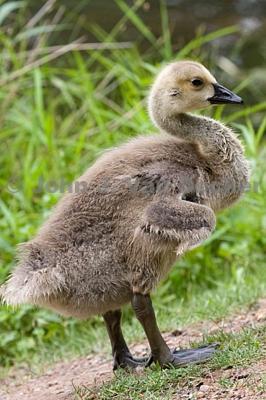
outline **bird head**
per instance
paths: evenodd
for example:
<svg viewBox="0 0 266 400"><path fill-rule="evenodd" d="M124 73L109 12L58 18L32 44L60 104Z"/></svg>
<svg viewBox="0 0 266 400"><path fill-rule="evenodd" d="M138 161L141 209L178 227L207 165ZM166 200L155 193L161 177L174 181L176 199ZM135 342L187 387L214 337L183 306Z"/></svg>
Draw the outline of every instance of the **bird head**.
<svg viewBox="0 0 266 400"><path fill-rule="evenodd" d="M149 111L153 121L155 116L159 114L162 118L166 118L176 114L188 112L199 109L205 108L213 104L224 104L228 103L235 104L240 104L244 101L237 95L217 82L213 75L200 63L192 61L181 61L179 62L174 62L166 66L158 75L151 89L149 100Z"/></svg>

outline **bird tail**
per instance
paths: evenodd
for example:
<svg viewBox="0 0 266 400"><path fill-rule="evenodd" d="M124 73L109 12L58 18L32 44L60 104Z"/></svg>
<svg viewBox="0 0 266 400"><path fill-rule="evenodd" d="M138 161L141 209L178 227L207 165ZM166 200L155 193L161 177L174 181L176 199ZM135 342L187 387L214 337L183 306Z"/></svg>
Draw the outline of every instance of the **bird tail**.
<svg viewBox="0 0 266 400"><path fill-rule="evenodd" d="M11 274L7 282L0 287L0 298L5 304L15 306L26 303L35 305L45 303L53 295L64 287L64 278L57 267L55 257L47 256L47 251L43 252L40 246L32 242L20 245L19 257L20 261Z"/></svg>

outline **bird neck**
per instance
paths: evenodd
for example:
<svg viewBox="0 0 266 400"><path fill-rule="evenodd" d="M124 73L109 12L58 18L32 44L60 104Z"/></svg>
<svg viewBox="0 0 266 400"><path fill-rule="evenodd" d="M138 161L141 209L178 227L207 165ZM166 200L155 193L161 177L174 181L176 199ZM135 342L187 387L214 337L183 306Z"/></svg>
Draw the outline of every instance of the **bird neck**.
<svg viewBox="0 0 266 400"><path fill-rule="evenodd" d="M164 131L174 136L182 137L185 139L190 140L189 136L195 136L194 128L198 133L198 125L202 125L203 117L192 114L181 112L165 116L161 114L161 109L158 107L157 109L152 111L151 115L154 122L156 126L157 126ZM210 119L207 123L207 119L204 119L206 125L210 124L211 120Z"/></svg>
<svg viewBox="0 0 266 400"><path fill-rule="evenodd" d="M164 117L157 110L152 116L156 125L164 131L171 135L182 139L188 142L193 142L198 144L206 158L214 164L220 164L228 161L238 156L242 157L243 151L241 144L231 129L219 122L210 118L188 113L178 113Z"/></svg>

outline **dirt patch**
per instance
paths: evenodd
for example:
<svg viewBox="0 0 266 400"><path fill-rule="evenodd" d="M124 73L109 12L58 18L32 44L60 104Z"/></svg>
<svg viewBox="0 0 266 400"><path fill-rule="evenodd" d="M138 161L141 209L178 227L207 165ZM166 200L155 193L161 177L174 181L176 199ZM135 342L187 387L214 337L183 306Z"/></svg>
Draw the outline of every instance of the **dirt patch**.
<svg viewBox="0 0 266 400"><path fill-rule="evenodd" d="M109 380L113 377L112 370L112 360L103 355L93 355L86 357L81 357L69 362L61 362L48 369L45 374L37 377L30 376L26 373L23 381L21 372L14 371L5 379L0 381L0 400L48 400L69 400L74 399L74 387L80 386L93 387ZM263 375L266 371L266 360L249 368L215 371L211 376L207 376L195 383L195 387L182 390L177 393L175 400L180 399L228 399L259 400L266 399L263 395ZM168 344L172 348L187 347L190 341L202 341L203 335L212 334L219 330L235 333L246 327L257 327L266 321L266 299L262 299L250 309L244 312L218 322L209 321L195 324L188 327L181 331L168 332L163 335ZM131 346L132 352L138 356L148 353L147 342Z"/></svg>
<svg viewBox="0 0 266 400"><path fill-rule="evenodd" d="M172 400L234 400L266 400L266 384L265 380L266 374L266 359L265 359L247 368L237 368L215 371L197 381L193 382L193 387L180 389L172 398Z"/></svg>

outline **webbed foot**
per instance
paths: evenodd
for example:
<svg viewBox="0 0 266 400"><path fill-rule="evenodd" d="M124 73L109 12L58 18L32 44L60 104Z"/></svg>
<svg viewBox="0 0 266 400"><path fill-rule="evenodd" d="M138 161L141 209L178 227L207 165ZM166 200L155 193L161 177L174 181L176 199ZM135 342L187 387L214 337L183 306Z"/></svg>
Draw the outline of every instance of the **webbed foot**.
<svg viewBox="0 0 266 400"><path fill-rule="evenodd" d="M211 344L202 346L198 348L192 349L178 350L174 350L171 354L173 358L168 361L162 363L162 368L166 368L170 366L178 367L182 367L194 364L198 364L206 362L211 359L219 346L219 343L213 343Z"/></svg>
<svg viewBox="0 0 266 400"><path fill-rule="evenodd" d="M212 358L216 350L219 346L219 343L213 343L209 345L204 345L194 349L174 350L171 352L164 355L166 356L160 358L156 358L151 355L147 358L145 366L148 367L154 362L159 362L162 368L170 368L171 366L178 367L184 367L189 365L202 363L206 362Z"/></svg>

